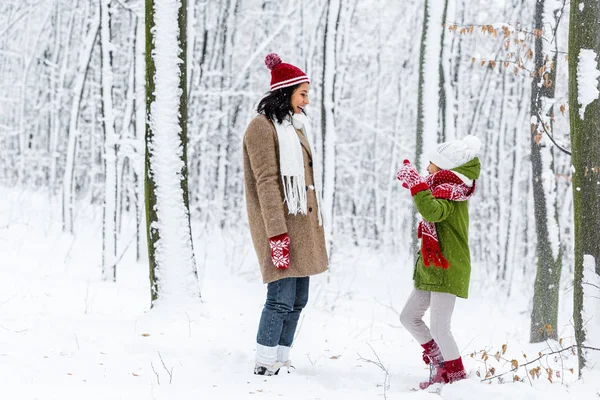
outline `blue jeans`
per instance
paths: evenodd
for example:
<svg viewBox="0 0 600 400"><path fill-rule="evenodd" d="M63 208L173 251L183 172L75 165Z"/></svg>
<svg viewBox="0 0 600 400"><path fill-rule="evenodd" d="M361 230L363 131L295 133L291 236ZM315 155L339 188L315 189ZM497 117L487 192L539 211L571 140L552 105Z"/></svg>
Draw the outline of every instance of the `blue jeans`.
<svg viewBox="0 0 600 400"><path fill-rule="evenodd" d="M278 345L291 347L301 311L307 305L309 289L309 277L304 277L300 278L284 278L268 284L267 289L267 298L262 312L257 335L257 343L264 346L274 347Z"/></svg>

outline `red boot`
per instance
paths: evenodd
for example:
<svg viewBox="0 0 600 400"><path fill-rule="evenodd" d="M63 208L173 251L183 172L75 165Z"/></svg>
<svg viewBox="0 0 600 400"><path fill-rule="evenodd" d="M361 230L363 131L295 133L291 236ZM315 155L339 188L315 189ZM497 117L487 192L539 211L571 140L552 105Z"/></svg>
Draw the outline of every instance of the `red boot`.
<svg viewBox="0 0 600 400"><path fill-rule="evenodd" d="M430 364L430 377L428 381L420 382L419 385L420 389L424 390L433 384L440 383L442 384L447 383L446 371L445 373L444 363L443 362L439 364Z"/></svg>
<svg viewBox="0 0 600 400"><path fill-rule="evenodd" d="M446 383L451 383L467 378L466 372L463 365L461 357L454 360L450 360L445 362L444 366L446 377Z"/></svg>
<svg viewBox="0 0 600 400"><path fill-rule="evenodd" d="M419 386L422 390L427 389L431 384L438 383L446 383L443 357L437 344L433 339L422 346L423 348L423 361L430 366L430 376L428 381L421 382Z"/></svg>

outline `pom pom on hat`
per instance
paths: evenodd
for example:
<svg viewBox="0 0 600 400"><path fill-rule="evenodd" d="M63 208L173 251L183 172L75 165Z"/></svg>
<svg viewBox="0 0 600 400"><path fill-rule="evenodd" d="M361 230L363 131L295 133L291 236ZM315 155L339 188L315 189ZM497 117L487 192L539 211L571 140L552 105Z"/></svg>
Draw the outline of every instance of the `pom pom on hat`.
<svg viewBox="0 0 600 400"><path fill-rule="evenodd" d="M434 151L428 153L429 161L433 163L442 169L453 169L463 165L474 159L478 155L481 148L481 142L479 138L469 135L460 140L451 141L439 144Z"/></svg>
<svg viewBox="0 0 600 400"><path fill-rule="evenodd" d="M271 84L270 89L274 90L291 86L306 82L310 83L309 79L301 69L291 64L283 63L280 57L274 53L270 53L265 58L265 64L270 71L271 69Z"/></svg>
<svg viewBox="0 0 600 400"><path fill-rule="evenodd" d="M481 147L481 140L475 136L471 135L465 136L462 140L467 146L470 150L476 154L478 154Z"/></svg>
<svg viewBox="0 0 600 400"><path fill-rule="evenodd" d="M282 62L280 57L277 54L273 53L269 53L265 58L265 63L267 67L269 70L273 70L275 66L276 66Z"/></svg>

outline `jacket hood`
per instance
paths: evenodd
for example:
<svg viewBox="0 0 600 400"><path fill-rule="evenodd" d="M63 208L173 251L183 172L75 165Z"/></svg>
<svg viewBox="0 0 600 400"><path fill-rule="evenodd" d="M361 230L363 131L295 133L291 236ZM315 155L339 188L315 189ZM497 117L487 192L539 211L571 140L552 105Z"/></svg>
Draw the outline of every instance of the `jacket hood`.
<svg viewBox="0 0 600 400"><path fill-rule="evenodd" d="M465 176L469 179L474 180L478 179L480 175L480 161L478 157L475 158L468 162L458 167L452 169L452 170Z"/></svg>

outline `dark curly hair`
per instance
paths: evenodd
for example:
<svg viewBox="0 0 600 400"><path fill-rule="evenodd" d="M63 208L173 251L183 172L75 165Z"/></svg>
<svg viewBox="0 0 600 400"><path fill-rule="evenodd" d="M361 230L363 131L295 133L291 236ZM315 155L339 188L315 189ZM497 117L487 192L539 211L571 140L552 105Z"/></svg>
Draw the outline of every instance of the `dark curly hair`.
<svg viewBox="0 0 600 400"><path fill-rule="evenodd" d="M270 92L264 97L260 101L257 108L257 112L265 115L270 120L274 122L276 121L281 124L288 115L293 114L293 109L291 103L291 98L293 93L301 84L274 90Z"/></svg>

